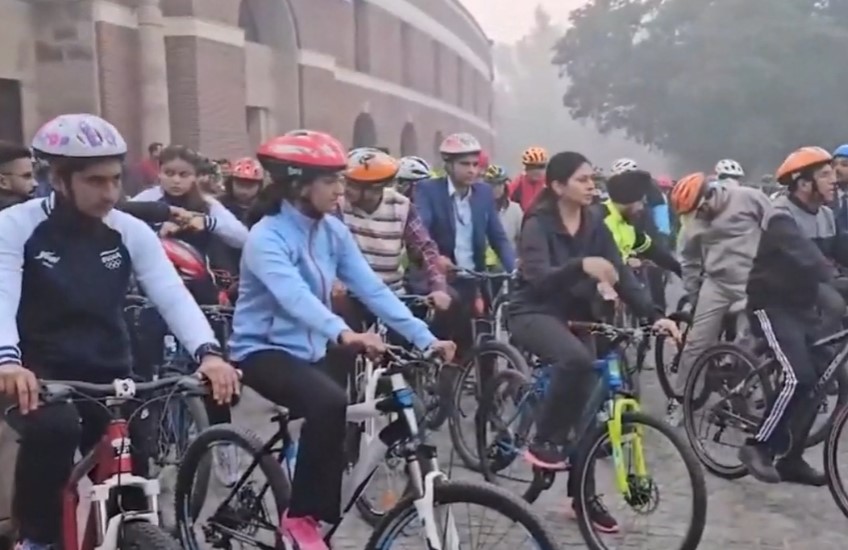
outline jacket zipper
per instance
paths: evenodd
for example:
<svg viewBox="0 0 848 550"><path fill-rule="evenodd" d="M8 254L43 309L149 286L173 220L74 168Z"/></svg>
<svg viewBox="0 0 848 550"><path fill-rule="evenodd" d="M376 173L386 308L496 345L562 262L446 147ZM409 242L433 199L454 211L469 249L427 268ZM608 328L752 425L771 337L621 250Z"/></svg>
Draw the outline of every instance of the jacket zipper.
<svg viewBox="0 0 848 550"><path fill-rule="evenodd" d="M308 240L308 254L311 261L319 278L321 286L321 290L320 301L326 305L324 298L326 294L326 282L322 272L314 256L313 249L314 239L317 232L318 223L316 222L310 229ZM307 336L311 350L311 355L314 356L315 352L315 348L311 330L307 330Z"/></svg>

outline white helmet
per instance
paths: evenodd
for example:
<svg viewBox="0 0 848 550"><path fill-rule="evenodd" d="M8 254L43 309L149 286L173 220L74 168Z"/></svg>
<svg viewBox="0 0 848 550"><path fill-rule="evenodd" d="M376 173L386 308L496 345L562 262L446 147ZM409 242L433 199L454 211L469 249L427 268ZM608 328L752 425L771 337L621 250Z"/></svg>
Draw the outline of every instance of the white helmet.
<svg viewBox="0 0 848 550"><path fill-rule="evenodd" d="M720 177L726 176L736 178L743 178L745 175L743 168L737 161L730 159L722 159L716 165L714 171Z"/></svg>
<svg viewBox="0 0 848 550"><path fill-rule="evenodd" d="M639 169L638 164L634 160L627 158L622 158L615 161L612 165L610 171L610 175L613 176L621 174L627 172L635 171Z"/></svg>
<svg viewBox="0 0 848 550"><path fill-rule="evenodd" d="M400 180L411 180L415 181L431 177L431 168L427 162L420 157L414 156L405 156L400 159L400 168L397 177Z"/></svg>
<svg viewBox="0 0 848 550"><path fill-rule="evenodd" d="M441 143L439 149L440 154L444 157L449 157L467 155L480 153L482 147L478 140L473 135L466 133L457 133L447 136Z"/></svg>
<svg viewBox="0 0 848 550"><path fill-rule="evenodd" d="M32 148L36 155L41 154L50 156L76 158L93 158L122 156L127 153L127 145L122 135L111 123L97 116L89 114L68 114L58 116L45 124L37 131L32 142Z"/></svg>

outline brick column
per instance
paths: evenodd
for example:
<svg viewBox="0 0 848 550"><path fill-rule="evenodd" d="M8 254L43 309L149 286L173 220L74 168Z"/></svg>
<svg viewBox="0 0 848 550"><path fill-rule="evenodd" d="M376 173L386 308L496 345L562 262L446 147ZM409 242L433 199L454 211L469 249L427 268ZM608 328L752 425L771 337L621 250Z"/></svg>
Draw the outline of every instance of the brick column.
<svg viewBox="0 0 848 550"><path fill-rule="evenodd" d="M139 0L137 11L139 47L141 106L140 104L142 144L146 147L150 142L160 141L166 143L170 143L170 118L165 41L164 34L164 21L159 0Z"/></svg>

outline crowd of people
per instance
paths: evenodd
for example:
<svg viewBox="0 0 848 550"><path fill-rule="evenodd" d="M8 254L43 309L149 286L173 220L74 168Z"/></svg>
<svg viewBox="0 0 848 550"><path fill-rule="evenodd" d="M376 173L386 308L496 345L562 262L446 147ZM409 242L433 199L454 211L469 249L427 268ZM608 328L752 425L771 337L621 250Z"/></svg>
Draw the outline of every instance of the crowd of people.
<svg viewBox="0 0 848 550"><path fill-rule="evenodd" d="M347 148L327 133L299 129L268 140L251 158L212 161L181 145L151 144L148 159L125 171L127 146L118 129L98 116L82 114L60 116L40 128L30 147L0 143L0 392L19 403L19 414L6 419L20 435L13 508L19 550L41 550L58 540L62 491L77 447L89 448L102 432L105 418L84 406L38 407L39 378L107 381L139 371L122 309L126 295L137 288L153 303L167 326L196 361L214 391L208 406L212 423L229 421L229 404L242 383L307 420L301 436L291 505L280 525L303 549L324 548L319 523L338 520L347 394L344 387L354 353L380 354L386 347L381 337L363 330L375 315L415 347L435 350L447 360L472 345L471 320L477 287L456 272L496 270L517 274L509 304L510 330L515 343L554 367L527 458L540 468L563 469L574 446L568 437L583 408L593 374L594 351L567 329L568 320L596 320L618 297L638 316L679 340L677 324L666 318L665 273L680 275L697 305L683 355L679 385L696 357L718 339L721 318L732 304L746 298L755 329L770 344L787 373L783 392L740 455L760 480L820 484L822 476L801 457L806 423L792 422L808 404L803 397L816 376L806 341L817 329L838 327L846 310L838 275L848 259L842 219L848 217L848 198L835 188L836 176L848 176L848 145L831 154L813 146L792 153L774 175L787 193L773 202L759 190L739 185L745 174L737 161L720 160L712 177L700 172L675 180L643 171L631 158L614 162L607 178L582 154L530 147L522 154L523 172L512 179L502 166L490 163L478 139L467 133L450 134L441 144L438 172L420 157L397 158L379 148ZM219 342L198 305L226 303L236 306L230 342ZM437 313L431 325L415 317L397 297L405 293L427 295ZM619 526L598 497L586 511L596 528L613 533ZM676 402L669 402L668 422L680 422ZM132 194L124 189L125 172L137 187ZM238 284L221 289L220 272Z"/></svg>

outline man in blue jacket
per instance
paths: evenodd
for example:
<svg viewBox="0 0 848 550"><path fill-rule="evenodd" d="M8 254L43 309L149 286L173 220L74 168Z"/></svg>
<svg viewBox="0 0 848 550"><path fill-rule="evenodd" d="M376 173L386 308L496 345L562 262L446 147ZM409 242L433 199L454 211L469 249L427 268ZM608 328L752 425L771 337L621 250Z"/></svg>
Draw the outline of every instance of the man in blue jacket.
<svg viewBox="0 0 848 550"><path fill-rule="evenodd" d="M486 246L491 245L505 270L512 273L515 266L515 252L501 224L491 187L478 181L480 152L482 148L478 140L469 134L460 133L447 136L440 146L440 153L445 164L445 176L418 182L414 189L414 203L426 228L437 245L445 271L467 270L474 271L486 271ZM435 329L441 337L451 336L457 343L464 346L470 344L470 318L478 287L473 279L457 277L450 281L454 297L452 308Z"/></svg>

